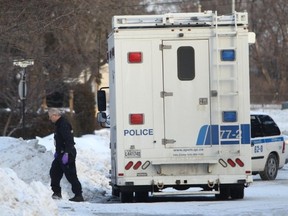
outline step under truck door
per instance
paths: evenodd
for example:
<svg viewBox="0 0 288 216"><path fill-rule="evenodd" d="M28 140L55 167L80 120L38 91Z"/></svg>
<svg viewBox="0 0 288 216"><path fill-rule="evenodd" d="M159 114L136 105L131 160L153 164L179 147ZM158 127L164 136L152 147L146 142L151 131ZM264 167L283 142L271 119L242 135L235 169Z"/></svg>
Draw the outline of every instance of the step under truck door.
<svg viewBox="0 0 288 216"><path fill-rule="evenodd" d="M165 137L162 141L166 148L186 148L196 147L199 132L202 126L210 124L210 103L209 70L209 47L208 40L188 40L174 41L163 41L163 90L162 94L164 105L163 109L164 115L164 133Z"/></svg>

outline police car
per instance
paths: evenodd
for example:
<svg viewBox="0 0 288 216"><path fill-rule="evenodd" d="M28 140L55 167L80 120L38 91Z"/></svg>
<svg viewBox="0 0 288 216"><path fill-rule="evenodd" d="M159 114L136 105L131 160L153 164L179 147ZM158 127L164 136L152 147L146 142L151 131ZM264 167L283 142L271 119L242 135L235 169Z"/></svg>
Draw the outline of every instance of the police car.
<svg viewBox="0 0 288 216"><path fill-rule="evenodd" d="M262 113L250 113L251 125L251 135L252 157L252 168L253 174L259 174L262 180L273 180L277 177L278 169L280 169L285 165L287 156L287 151L285 148L285 139L276 123L269 115Z"/></svg>

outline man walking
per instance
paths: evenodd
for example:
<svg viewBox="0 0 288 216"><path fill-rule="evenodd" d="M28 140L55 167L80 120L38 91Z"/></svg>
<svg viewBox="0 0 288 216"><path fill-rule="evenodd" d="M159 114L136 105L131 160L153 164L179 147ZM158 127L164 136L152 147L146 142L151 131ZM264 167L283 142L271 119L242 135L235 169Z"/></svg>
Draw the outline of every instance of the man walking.
<svg viewBox="0 0 288 216"><path fill-rule="evenodd" d="M54 142L56 150L54 155L54 159L52 163L50 171L51 185L52 191L54 192L52 196L53 199L61 199L62 197L60 183L64 173L72 187L72 191L75 195L73 198L69 199L71 201L80 202L84 201L82 194L82 188L81 184L78 179L77 174L75 161L77 152L74 146L75 144L74 140L72 127L70 123L61 115L61 111L56 108L50 108L48 111L49 118L55 125Z"/></svg>

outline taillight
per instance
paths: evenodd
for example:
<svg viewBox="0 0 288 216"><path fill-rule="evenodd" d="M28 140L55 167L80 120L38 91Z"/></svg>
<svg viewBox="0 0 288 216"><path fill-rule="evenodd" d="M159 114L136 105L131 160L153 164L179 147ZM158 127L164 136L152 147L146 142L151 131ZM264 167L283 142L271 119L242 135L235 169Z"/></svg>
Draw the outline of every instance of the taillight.
<svg viewBox="0 0 288 216"><path fill-rule="evenodd" d="M126 164L125 169L125 170L129 170L133 165L133 163L134 162L130 161Z"/></svg>
<svg viewBox="0 0 288 216"><path fill-rule="evenodd" d="M130 114L129 117L129 121L131 125L136 125L143 124L144 122L144 114Z"/></svg>
<svg viewBox="0 0 288 216"><path fill-rule="evenodd" d="M228 159L227 161L228 163L231 167L235 167L236 165L236 164L232 159Z"/></svg>
<svg viewBox="0 0 288 216"><path fill-rule="evenodd" d="M133 167L134 170L137 170L141 165L142 164L141 161L140 161L136 162L136 163Z"/></svg>
<svg viewBox="0 0 288 216"><path fill-rule="evenodd" d="M286 144L284 140L283 142L282 151L282 153L285 153Z"/></svg>
<svg viewBox="0 0 288 216"><path fill-rule="evenodd" d="M129 52L128 55L128 62L131 63L141 63L142 61L142 53L140 52Z"/></svg>
<svg viewBox="0 0 288 216"><path fill-rule="evenodd" d="M235 160L237 164L241 167L245 166L244 165L244 163L238 158Z"/></svg>

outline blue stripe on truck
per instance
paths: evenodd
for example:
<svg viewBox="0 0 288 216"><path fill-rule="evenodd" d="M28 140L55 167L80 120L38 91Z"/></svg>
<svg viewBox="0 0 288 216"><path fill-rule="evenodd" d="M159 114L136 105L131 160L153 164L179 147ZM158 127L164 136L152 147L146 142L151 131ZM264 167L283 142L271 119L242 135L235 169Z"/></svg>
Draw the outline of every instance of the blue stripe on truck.
<svg viewBox="0 0 288 216"><path fill-rule="evenodd" d="M219 133L219 125L203 125L200 129L198 135L197 141L196 145L218 145L220 140L220 144L224 145L229 144L239 144L240 142L239 136L240 138L241 136L241 144L250 144L250 124L242 124L240 125L241 133L239 133L239 126L237 125L220 125L220 132L222 133ZM219 139L219 134L221 137L221 139Z"/></svg>

